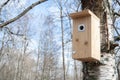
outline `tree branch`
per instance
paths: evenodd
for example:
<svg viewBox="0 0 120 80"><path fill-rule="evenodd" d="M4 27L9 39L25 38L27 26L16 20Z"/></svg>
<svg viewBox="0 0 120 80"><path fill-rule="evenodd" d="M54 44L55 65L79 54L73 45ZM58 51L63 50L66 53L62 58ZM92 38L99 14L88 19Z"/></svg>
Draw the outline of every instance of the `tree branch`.
<svg viewBox="0 0 120 80"><path fill-rule="evenodd" d="M1 11L2 7L5 7L3 6L7 5L7 3L11 0L8 0L2 4L0 8Z"/></svg>
<svg viewBox="0 0 120 80"><path fill-rule="evenodd" d="M2 4L1 7L3 7L11 0L8 0Z"/></svg>
<svg viewBox="0 0 120 80"><path fill-rule="evenodd" d="M81 2L79 2L77 6L77 8L76 12L80 11L79 10L79 8L81 4Z"/></svg>
<svg viewBox="0 0 120 80"><path fill-rule="evenodd" d="M0 16L1 14L2 8L7 5L10 0L5 1L2 5L1 3L0 10ZM0 17L0 22L2 22L1 18Z"/></svg>
<svg viewBox="0 0 120 80"><path fill-rule="evenodd" d="M114 12L114 15L120 16L120 14L116 12Z"/></svg>
<svg viewBox="0 0 120 80"><path fill-rule="evenodd" d="M36 2L31 5L27 8L21 13L12 19L9 20L1 24L0 23L0 28L2 28L7 25L15 21L20 18L24 15L30 10L39 4L43 3L44 2L48 0L40 0Z"/></svg>
<svg viewBox="0 0 120 80"><path fill-rule="evenodd" d="M117 0L115 1L119 4L117 5L120 5L120 2Z"/></svg>
<svg viewBox="0 0 120 80"><path fill-rule="evenodd" d="M23 34L19 34L19 30L17 33L12 32L8 27L3 27L7 29L6 31L9 31L7 32L13 35L21 36L25 36Z"/></svg>
<svg viewBox="0 0 120 80"><path fill-rule="evenodd" d="M3 7L6 5L7 5L7 3L11 0L7 0L7 1L3 3L0 7L0 12L2 8Z"/></svg>

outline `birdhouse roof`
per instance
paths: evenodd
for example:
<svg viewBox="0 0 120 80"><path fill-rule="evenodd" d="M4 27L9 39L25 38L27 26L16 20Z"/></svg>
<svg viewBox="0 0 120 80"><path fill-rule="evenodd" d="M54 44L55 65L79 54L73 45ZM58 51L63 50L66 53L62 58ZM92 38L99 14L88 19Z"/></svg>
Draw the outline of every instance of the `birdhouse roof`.
<svg viewBox="0 0 120 80"><path fill-rule="evenodd" d="M84 17L87 16L93 16L97 19L99 19L95 14L88 9L78 12L69 14L71 15L69 16L73 19Z"/></svg>

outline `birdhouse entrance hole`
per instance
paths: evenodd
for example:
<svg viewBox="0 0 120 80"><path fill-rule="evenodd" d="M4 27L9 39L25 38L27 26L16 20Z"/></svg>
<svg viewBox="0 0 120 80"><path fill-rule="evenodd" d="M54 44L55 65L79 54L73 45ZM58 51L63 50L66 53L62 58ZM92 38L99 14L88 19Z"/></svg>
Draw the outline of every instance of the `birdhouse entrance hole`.
<svg viewBox="0 0 120 80"><path fill-rule="evenodd" d="M84 31L85 29L85 28L84 24L80 24L78 27L78 31Z"/></svg>

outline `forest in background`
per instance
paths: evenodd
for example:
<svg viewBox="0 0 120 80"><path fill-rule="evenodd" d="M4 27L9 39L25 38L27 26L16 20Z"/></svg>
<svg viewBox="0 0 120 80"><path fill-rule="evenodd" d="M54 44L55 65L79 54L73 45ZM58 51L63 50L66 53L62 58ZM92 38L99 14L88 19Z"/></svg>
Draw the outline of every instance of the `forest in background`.
<svg viewBox="0 0 120 80"><path fill-rule="evenodd" d="M28 7L33 3L36 1L34 0L1 0L0 5L0 58L0 80L61 80L65 77L66 80L82 80L83 74L82 69L83 67L81 62L73 60L72 57L72 25L71 20L69 16L70 13L75 12L81 11L81 0L66 0L60 1L62 0L56 0L43 2L39 5L34 8L29 8L30 12L27 13L23 15L18 19L17 19L11 23L7 23L7 25L3 26L1 25L4 23L12 19L24 11ZM115 42L119 43L120 37L120 1L118 0L114 0L112 3L112 9L114 17L113 19L114 33ZM113 51L115 51L116 57L116 67L118 71L118 75L120 76L119 74L120 56L119 51L120 47L119 46ZM43 1L45 0L40 0Z"/></svg>

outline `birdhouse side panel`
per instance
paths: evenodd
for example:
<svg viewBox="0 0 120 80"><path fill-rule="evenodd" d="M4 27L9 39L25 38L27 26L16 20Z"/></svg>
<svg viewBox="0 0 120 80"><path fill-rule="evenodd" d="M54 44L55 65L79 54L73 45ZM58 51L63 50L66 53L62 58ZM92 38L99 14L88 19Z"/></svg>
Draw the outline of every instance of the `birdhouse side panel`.
<svg viewBox="0 0 120 80"><path fill-rule="evenodd" d="M91 49L92 47L91 51L92 49L92 57L98 60L100 60L100 22L99 18L97 18L93 16L91 16L91 26L92 30L91 28L92 32L91 30L92 35L91 39L92 43Z"/></svg>
<svg viewBox="0 0 120 80"><path fill-rule="evenodd" d="M82 58L86 58L91 57L91 47L90 49L91 45L91 25L90 27L91 23L90 24L91 19L90 16L88 16L79 18L73 20L73 49L75 52L74 56L72 57L75 58L80 58L78 59ZM82 30L78 30L80 29L78 28L83 29L78 26L82 26L80 25L84 26L84 29Z"/></svg>

